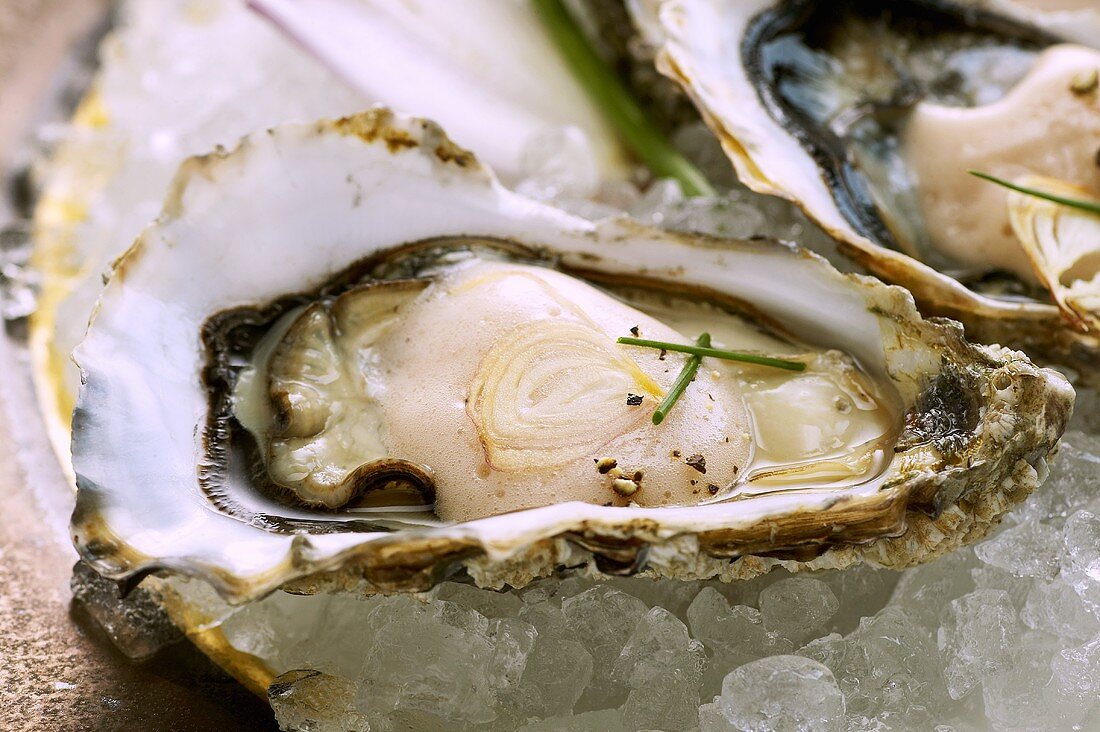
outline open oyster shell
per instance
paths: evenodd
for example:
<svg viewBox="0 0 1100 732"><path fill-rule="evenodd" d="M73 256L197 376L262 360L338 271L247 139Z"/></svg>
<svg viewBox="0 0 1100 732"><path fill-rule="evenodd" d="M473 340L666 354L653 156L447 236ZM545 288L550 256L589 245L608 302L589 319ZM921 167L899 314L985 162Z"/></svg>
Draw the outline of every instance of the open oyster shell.
<svg viewBox="0 0 1100 732"><path fill-rule="evenodd" d="M519 585L564 566L682 578L754 576L773 567L843 567L861 561L897 568L933 557L984 534L1006 509L1036 488L1071 411L1073 392L1063 377L1008 349L970 345L953 322L920 319L908 293L872 279L840 274L820 258L793 247L762 241L727 241L661 232L620 219L590 223L507 192L470 153L457 147L432 123L377 110L338 121L283 127L248 137L237 150L188 160L177 177L161 218L116 263L86 338L75 354L84 381L73 422L73 461L79 488L72 533L81 555L108 577L126 578L161 569L202 577L231 601L246 601L285 585L304 592L340 585L365 591L423 589L447 574L465 570L482 586ZM467 248L471 242L598 283L634 282L720 303L806 341L847 352L867 373L894 389L904 417L888 463L873 479L841 489L802 487L696 506L615 507L569 502L447 525L393 528L355 513L310 511L258 495L240 471L218 470L210 382L216 371L204 336L211 319L366 280L417 251Z"/></svg>
<svg viewBox="0 0 1100 732"><path fill-rule="evenodd" d="M972 105L988 109L1033 60L1055 52L1054 46L1072 38L1095 49L1099 36L1067 34L1069 12L1056 12L1013 0L994 2L933 2L913 0L892 5L884 17L917 40L904 36L899 46L868 51L877 41L874 20L888 4L867 1L828 5L812 0L635 0L629 4L643 35L658 48L657 68L683 87L720 141L741 180L753 190L791 200L841 243L843 251L877 276L910 289L925 312L959 319L974 339L1029 349L1079 370L1089 380L1100 372L1100 333L1082 328L1080 319L1064 318L1043 294L1021 296L1001 273L1008 271L1025 283L1036 282L1021 247L1002 256L973 261L981 242L969 232L944 237L955 247L948 256L928 245L919 185L909 182L915 174L898 150L911 110L923 104L923 76L942 63L948 70L927 83L961 83L948 105L935 107L949 116ZM979 196L996 197L1003 237L1011 238L1004 190L966 176L966 168L981 165L955 153L943 131L926 135L955 176L978 189L951 210L972 211ZM810 35L843 49L851 17L861 35L844 61L862 69L870 81L853 82L829 65L837 62L799 45ZM1060 145L1045 162L1079 160L1091 183L1095 150L1079 155ZM1003 124L991 114L982 128L975 123L975 149L985 147ZM927 41L929 28L947 27L955 35L940 55L935 40ZM816 89L798 74L812 74L814 65L832 75L826 87ZM992 48L1000 42L1005 52L967 54L972 37ZM844 19L828 29L808 26L805 19L822 15ZM864 125L867 119L892 130L884 140ZM1096 53L1085 46L1058 46L1063 55ZM891 94L877 87L894 74L901 80ZM1095 23L1096 10L1086 8L1075 15ZM983 81L970 84L967 74L980 67ZM1015 164L1003 174L1013 177L1029 169ZM1071 84L1058 82L1056 90L1072 97ZM1092 134L1077 135L1078 146L1089 146ZM894 184L911 192L894 196Z"/></svg>

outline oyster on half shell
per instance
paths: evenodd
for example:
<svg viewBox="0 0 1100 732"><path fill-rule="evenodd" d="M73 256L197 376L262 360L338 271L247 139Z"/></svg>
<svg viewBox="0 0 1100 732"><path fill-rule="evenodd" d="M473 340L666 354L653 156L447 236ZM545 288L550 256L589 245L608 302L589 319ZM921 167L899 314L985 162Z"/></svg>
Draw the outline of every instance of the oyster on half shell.
<svg viewBox="0 0 1100 732"><path fill-rule="evenodd" d="M818 257L788 245L672 234L621 220L585 221L513 194L431 123L378 110L342 120L279 128L247 138L237 150L189 160L181 169L161 217L116 264L77 359L85 380L73 421L73 459L80 489L72 528L80 553L103 573L120 579L163 568L203 577L234 602L250 599L290 583L300 592L341 585L366 591L424 588L448 573L466 571L482 586L519 585L564 567L686 578L752 576L773 567L844 567L861 560L897 568L932 557L984 534L1005 510L1036 487L1071 411L1073 393L1063 377L1003 348L970 345L953 322L920 319L907 292L867 278L842 275ZM717 344L785 356L808 364L802 372L709 360L661 426L647 419L683 363L684 357L616 344L630 330L682 343L707 328Z"/></svg>
<svg viewBox="0 0 1100 732"><path fill-rule="evenodd" d="M668 0L631 3L649 40L658 44L657 67L684 88L718 137L742 181L752 189L792 200L842 244L843 250L877 276L909 288L926 311L959 319L976 339L1035 349L1093 377L1100 372L1100 333L1068 308L1049 283L1068 272L1095 298L1100 247L1060 246L1082 256L1058 273L1028 253L1011 226L1008 191L967 174L971 168L1014 180L1035 175L1065 180L1100 195L1100 169L1096 158L1100 129L1100 97L1093 82L1100 67L1100 35L1083 38L1065 34L1065 15L1017 2L972 2L849 0L833 4L812 0Z"/></svg>

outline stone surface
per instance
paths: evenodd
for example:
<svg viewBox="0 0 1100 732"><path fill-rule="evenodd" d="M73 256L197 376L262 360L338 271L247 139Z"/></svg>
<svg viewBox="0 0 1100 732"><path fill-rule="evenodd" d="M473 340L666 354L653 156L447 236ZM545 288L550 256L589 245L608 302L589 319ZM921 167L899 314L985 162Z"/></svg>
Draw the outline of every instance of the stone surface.
<svg viewBox="0 0 1100 732"><path fill-rule="evenodd" d="M96 616L115 629L114 642L81 603L73 603L69 585L76 554L68 540L67 523L73 495L44 443L38 416L29 408L30 391L16 345L0 333L0 480L5 501L0 528L0 730L70 731L75 730L166 730L184 732L215 729L270 730L276 727L269 706L210 663L186 640L163 647L164 642L180 636L164 625L162 615L147 606L135 615L112 615L112 603L95 604ZM155 619L152 634L131 621L150 615ZM119 645L148 659L138 665L115 646ZM88 579L82 575L75 583L82 590Z"/></svg>

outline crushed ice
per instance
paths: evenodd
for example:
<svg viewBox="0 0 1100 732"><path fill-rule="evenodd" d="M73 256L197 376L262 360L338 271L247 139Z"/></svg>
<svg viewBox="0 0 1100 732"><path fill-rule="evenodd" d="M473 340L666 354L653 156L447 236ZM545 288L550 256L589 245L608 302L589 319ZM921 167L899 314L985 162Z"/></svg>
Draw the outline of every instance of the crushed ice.
<svg viewBox="0 0 1100 732"><path fill-rule="evenodd" d="M450 581L423 595L363 599L346 595L304 597L281 593L227 614L220 627L234 646L264 660L279 675L268 694L282 727L299 730L479 729L508 730L859 730L1090 729L1100 710L1100 437L1072 430L1046 484L989 539L933 563L900 573L863 567L844 571L791 575L783 571L742 583L655 581L642 578L549 578L517 591L500 593ZM190 581L177 586L210 604L209 591Z"/></svg>

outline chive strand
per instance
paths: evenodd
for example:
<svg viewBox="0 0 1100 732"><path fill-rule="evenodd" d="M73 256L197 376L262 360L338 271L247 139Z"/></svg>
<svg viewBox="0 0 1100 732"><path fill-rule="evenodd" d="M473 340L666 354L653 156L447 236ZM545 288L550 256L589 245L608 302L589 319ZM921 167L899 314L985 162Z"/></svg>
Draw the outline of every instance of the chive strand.
<svg viewBox="0 0 1100 732"><path fill-rule="evenodd" d="M967 170L968 173L982 179L996 184L1014 191L1073 208L1100 215L1100 202L1090 201L1066 197L1019 185L1007 180L976 170Z"/></svg>
<svg viewBox="0 0 1100 732"><path fill-rule="evenodd" d="M703 356L691 355L686 361L676 381L652 415L652 424L657 425L662 423L669 411L674 405L694 378L701 362ZM697 339L697 345L704 348L710 346L710 334L702 333Z"/></svg>
<svg viewBox="0 0 1100 732"><path fill-rule="evenodd" d="M620 344L645 347L689 354L701 357L711 357L725 360L742 362L794 371L804 371L807 365L800 361L770 357L751 353L724 350L709 347L709 336L707 346L694 345L684 345L668 342L628 337L619 337L616 342Z"/></svg>
<svg viewBox="0 0 1100 732"><path fill-rule="evenodd" d="M561 0L531 0L534 8L553 42L578 80L589 96L632 151L659 177L669 177L677 180L686 196L715 195L715 191L702 173L676 150L652 123L624 85L591 45Z"/></svg>

